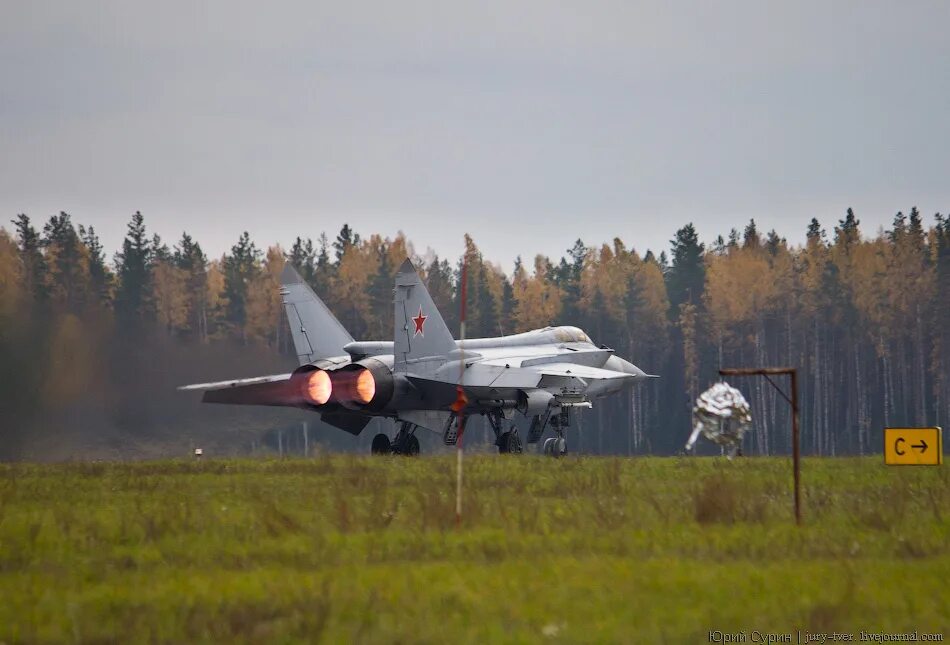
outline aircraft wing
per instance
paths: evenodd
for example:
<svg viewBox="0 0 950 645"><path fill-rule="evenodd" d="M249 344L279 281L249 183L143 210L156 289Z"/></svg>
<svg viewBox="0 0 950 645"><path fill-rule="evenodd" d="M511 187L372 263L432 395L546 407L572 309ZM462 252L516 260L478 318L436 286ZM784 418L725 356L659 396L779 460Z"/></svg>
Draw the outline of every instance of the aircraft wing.
<svg viewBox="0 0 950 645"><path fill-rule="evenodd" d="M198 391L203 392L202 402L211 403L297 407L300 403L300 398L295 386L290 385L291 373L233 380L180 386L179 391ZM357 436L369 422L372 417L352 412L334 411L320 412L320 420Z"/></svg>
<svg viewBox="0 0 950 645"><path fill-rule="evenodd" d="M594 366L603 365L613 351L608 349L587 349L581 350L571 349L567 351L553 351L549 353L538 355L514 356L498 358L492 358L480 361L480 364L486 365L510 367L521 367L525 368L550 364L568 363L573 364Z"/></svg>
<svg viewBox="0 0 950 645"><path fill-rule="evenodd" d="M560 376L573 377L585 379L615 379L634 378L632 375L622 372L593 367L571 363L548 363L540 365L522 368L524 370L536 371L542 375L551 376Z"/></svg>
<svg viewBox="0 0 950 645"><path fill-rule="evenodd" d="M203 392L202 402L236 404L286 406L295 405L295 400L290 383L291 373L189 385L178 387L179 391L199 391Z"/></svg>
<svg viewBox="0 0 950 645"><path fill-rule="evenodd" d="M484 387L530 389L542 386L542 380L546 376L595 380L634 378L633 374L567 362L554 363L552 362L519 367L513 366L502 358L471 363L466 369L464 375L464 385L471 387ZM456 367L450 364L438 374L436 380L410 375L410 380L419 387L427 390L434 398L451 398L454 394L454 386L457 376Z"/></svg>
<svg viewBox="0 0 950 645"><path fill-rule="evenodd" d="M214 382L187 385L176 388L181 391L210 391L263 383L269 383L281 381L286 381L290 379L291 373L286 374L272 375L233 380Z"/></svg>

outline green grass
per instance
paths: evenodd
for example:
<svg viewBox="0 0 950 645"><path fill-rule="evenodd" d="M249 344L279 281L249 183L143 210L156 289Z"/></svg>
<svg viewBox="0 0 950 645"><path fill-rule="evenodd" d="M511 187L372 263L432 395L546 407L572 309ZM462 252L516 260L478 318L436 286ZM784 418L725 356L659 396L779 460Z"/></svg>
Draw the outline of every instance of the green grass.
<svg viewBox="0 0 950 645"><path fill-rule="evenodd" d="M226 460L0 466L0 642L122 641L379 642L707 642L708 631L888 630L950 631L950 480L947 468L887 468L877 459L806 459L803 464L804 526L793 525L789 459L637 458L566 458L472 456L466 462L465 516L460 531L454 517L454 457L376 458L340 455L304 460Z"/></svg>

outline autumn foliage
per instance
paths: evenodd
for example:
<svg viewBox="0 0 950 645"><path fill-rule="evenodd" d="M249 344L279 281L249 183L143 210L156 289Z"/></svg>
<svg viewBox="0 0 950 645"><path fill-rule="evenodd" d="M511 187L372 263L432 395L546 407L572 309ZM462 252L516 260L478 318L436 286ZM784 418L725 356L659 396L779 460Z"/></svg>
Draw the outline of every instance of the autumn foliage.
<svg viewBox="0 0 950 645"><path fill-rule="evenodd" d="M463 252L467 266L467 333L469 337L509 334L554 324L573 324L661 379L599 404L581 418L573 445L584 452L669 453L679 449L688 433L691 399L716 378L720 366L792 365L801 368L804 451L817 454L865 453L879 450L881 427L947 423L950 406L950 221L938 214L929 229L915 208L907 216L898 212L891 229L868 237L850 209L828 235L813 218L803 246L791 246L773 231L763 236L753 223L705 246L692 223L677 231L670 254L639 253L619 240L591 247L578 240L563 258L516 258L512 274L484 258L472 238L465 235ZM106 421L118 443L174 436L183 416L171 415L174 384L292 368L294 355L280 301L278 279L285 262L292 262L356 338L389 340L392 332L392 276L406 256L414 260L453 333L458 331L461 258L420 257L406 237L361 236L345 225L333 240L297 238L289 247L258 247L245 232L224 256L211 259L187 233L171 246L147 231L144 216L134 213L121 249L108 261L95 232L59 212L39 229L23 214L0 232L0 399L4 457L31 456L46 438L86 412ZM740 384L752 402L756 422L748 451L773 453L788 450L787 409L766 384L752 381ZM266 428L266 417L256 416L244 426ZM213 432L220 423L208 415L202 432ZM247 374L222 373L237 366Z"/></svg>

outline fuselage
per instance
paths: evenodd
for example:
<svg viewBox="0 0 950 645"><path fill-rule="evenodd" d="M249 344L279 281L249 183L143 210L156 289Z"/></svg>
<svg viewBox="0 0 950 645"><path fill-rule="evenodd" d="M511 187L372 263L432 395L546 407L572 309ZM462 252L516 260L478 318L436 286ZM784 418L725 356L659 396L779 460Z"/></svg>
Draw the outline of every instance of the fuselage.
<svg viewBox="0 0 950 645"><path fill-rule="evenodd" d="M548 327L506 336L455 340L410 259L405 260L394 277L392 340L356 341L291 265L286 265L281 275L281 294L299 366L291 373L185 386L181 389L203 391L203 402L298 407L319 413L323 421L353 434L359 434L372 417L390 417L402 422L400 447L415 426L443 432L446 444L455 442L449 427L471 413L488 415L496 434L501 438L500 419L510 419L515 410L532 419L528 442L537 442L549 420L563 445L562 429L568 424L572 408L592 406L592 400L621 390L648 376L605 346L597 346L585 332L574 326ZM500 448L512 442L500 439Z"/></svg>
<svg viewBox="0 0 950 645"><path fill-rule="evenodd" d="M457 398L457 386L462 385L469 402L467 413L478 413L490 409L514 409L522 405L535 391L550 392L552 396L561 396L569 392L577 392L586 400L602 397L616 392L646 376L639 368L614 354L610 348L596 346L587 334L577 327L559 325L506 336L460 340L455 341L456 350L443 357L434 379L428 379L425 388L415 387L416 381L411 369L406 376L397 376L394 398L381 409L365 413L391 417L402 411L416 409L447 409ZM343 347L349 355L328 359L338 365L356 362L377 361L391 371L393 364L393 341L355 341ZM563 368L564 364L607 370L625 375L629 378L598 378L571 376L571 370ZM538 374L547 365L562 366L565 375Z"/></svg>

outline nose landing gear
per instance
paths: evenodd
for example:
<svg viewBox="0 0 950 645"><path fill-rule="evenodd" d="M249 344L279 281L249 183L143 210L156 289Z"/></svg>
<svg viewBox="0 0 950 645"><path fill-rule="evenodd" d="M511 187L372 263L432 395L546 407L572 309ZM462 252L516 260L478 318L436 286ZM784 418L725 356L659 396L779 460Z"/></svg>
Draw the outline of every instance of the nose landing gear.
<svg viewBox="0 0 950 645"><path fill-rule="evenodd" d="M565 439L561 436L547 438L543 444L543 454L557 458L567 454Z"/></svg>
<svg viewBox="0 0 950 645"><path fill-rule="evenodd" d="M570 423L570 413L571 407L563 406L555 413L551 407L545 414L535 417L531 425L528 439L529 443L537 443L549 423L556 435L545 440L542 445L543 454L557 458L568 454L564 434Z"/></svg>

